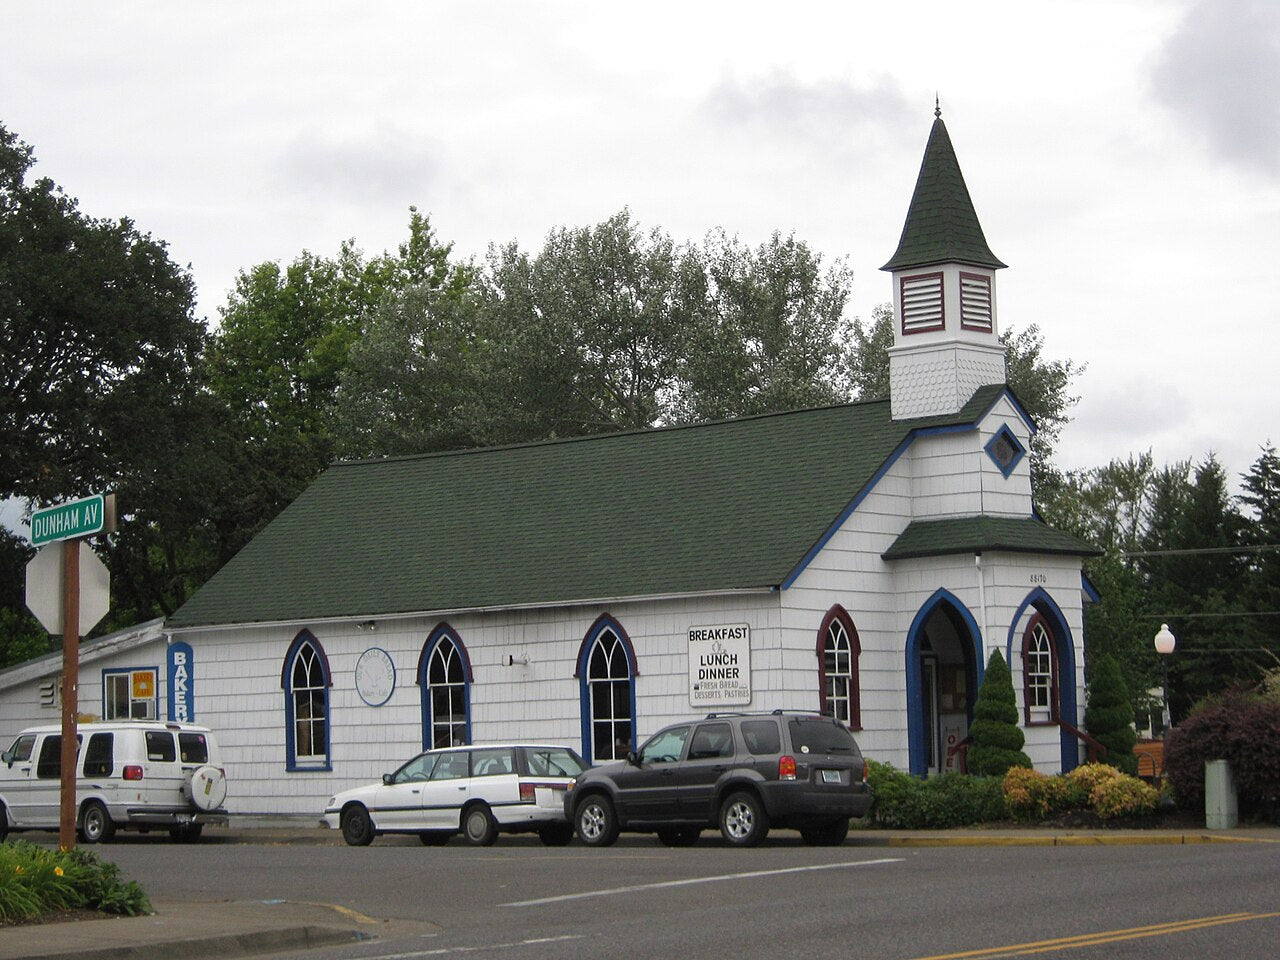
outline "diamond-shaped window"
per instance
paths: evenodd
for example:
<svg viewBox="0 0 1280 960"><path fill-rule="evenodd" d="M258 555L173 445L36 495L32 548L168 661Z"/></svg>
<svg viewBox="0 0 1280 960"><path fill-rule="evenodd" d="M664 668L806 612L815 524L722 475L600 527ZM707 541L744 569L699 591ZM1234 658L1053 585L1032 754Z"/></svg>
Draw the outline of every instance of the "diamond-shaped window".
<svg viewBox="0 0 1280 960"><path fill-rule="evenodd" d="M1008 478L1027 451L1006 425L1002 426L985 446L987 454L1000 470L1004 477Z"/></svg>

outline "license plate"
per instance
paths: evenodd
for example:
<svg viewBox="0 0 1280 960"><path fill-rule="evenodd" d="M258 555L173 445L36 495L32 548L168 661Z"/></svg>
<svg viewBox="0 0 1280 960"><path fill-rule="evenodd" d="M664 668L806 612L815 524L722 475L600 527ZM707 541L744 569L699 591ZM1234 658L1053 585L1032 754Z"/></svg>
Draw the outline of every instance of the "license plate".
<svg viewBox="0 0 1280 960"><path fill-rule="evenodd" d="M821 771L822 777L822 782L827 783L839 783L842 781L841 772L842 771L825 769Z"/></svg>

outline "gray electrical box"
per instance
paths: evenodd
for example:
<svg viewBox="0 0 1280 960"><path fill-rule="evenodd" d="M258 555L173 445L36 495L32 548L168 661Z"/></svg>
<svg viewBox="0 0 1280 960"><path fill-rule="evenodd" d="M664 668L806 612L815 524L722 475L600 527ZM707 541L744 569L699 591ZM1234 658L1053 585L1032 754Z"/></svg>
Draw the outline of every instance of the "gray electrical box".
<svg viewBox="0 0 1280 960"><path fill-rule="evenodd" d="M1236 789L1229 765L1227 760L1212 760L1205 763L1205 803L1206 825L1207 829L1232 829L1238 825L1238 806Z"/></svg>

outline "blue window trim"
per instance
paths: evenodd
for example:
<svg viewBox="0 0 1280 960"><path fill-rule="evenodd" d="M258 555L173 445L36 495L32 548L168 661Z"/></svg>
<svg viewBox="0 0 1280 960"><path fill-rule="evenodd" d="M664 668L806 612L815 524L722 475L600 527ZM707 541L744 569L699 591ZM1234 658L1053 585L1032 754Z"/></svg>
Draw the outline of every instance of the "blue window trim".
<svg viewBox="0 0 1280 960"><path fill-rule="evenodd" d="M923 720L923 680L920 662L920 645L925 625L935 611L941 608L949 608L958 620L957 626L964 626L969 632L972 655L966 658L966 683L970 692L968 697L970 722L972 722L973 705L984 673L985 665L982 658L980 632L976 620L967 608L954 594L944 588L936 591L919 609L908 632L905 655L909 761L909 772L916 776L926 776L928 755Z"/></svg>
<svg viewBox="0 0 1280 960"><path fill-rule="evenodd" d="M1014 434L1007 424L1002 424L983 448L990 459L997 467L1007 480L1013 473L1026 454L1026 449ZM1015 451L1014 456L1008 466L1002 464L996 455L993 448L1001 438L1005 439Z"/></svg>
<svg viewBox="0 0 1280 960"><path fill-rule="evenodd" d="M1019 639L1018 627L1029 608L1045 617L1054 636L1056 681L1058 690L1058 718L1076 726L1077 719L1075 643L1065 616L1050 594L1041 587L1031 591L1018 607L1010 624L1006 645L1006 658L1010 664L1015 640ZM1077 739L1065 729L1061 729L1060 742L1061 768L1064 773L1079 765L1079 745Z"/></svg>
<svg viewBox="0 0 1280 960"><path fill-rule="evenodd" d="M151 700L153 707L152 719L160 719L159 708L159 696L160 674L159 668L155 666L133 666L128 667L104 668L101 672L101 696L102 716L106 720L107 677L112 675L127 674L150 671L153 675L155 688ZM130 691L130 701L132 702L132 691Z"/></svg>
<svg viewBox="0 0 1280 960"><path fill-rule="evenodd" d="M294 638L284 658L281 679L281 686L285 697L286 772L332 771L331 739L332 721L330 690L332 686L332 674L327 656L321 643L309 630L303 629ZM325 729L324 761L320 763L310 762L299 764L296 757L295 712L291 678L294 664L303 644L310 644L316 652L324 679L325 709Z"/></svg>
<svg viewBox="0 0 1280 960"><path fill-rule="evenodd" d="M599 616L585 634L576 661L575 678L579 679L580 695L581 743L583 757L591 758L592 732L588 664L596 640L603 631L609 629L618 637L624 649L628 665L631 724L631 750L637 747L636 678L639 674L637 660L632 642L617 620L607 613Z"/></svg>
<svg viewBox="0 0 1280 960"><path fill-rule="evenodd" d="M431 689L428 678L431 656L442 640L447 639L453 644L461 659L464 673L464 700L466 735L467 742L472 743L471 689L474 677L468 650L458 634L448 623L443 621L432 630L422 649L417 668L416 683L420 686L421 724L423 750L431 749L434 741L432 734Z"/></svg>

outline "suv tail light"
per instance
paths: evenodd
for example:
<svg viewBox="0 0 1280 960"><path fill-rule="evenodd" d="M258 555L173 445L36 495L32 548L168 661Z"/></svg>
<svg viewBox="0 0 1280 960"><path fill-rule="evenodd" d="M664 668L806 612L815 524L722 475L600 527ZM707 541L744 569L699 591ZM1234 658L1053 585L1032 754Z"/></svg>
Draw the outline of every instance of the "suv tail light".
<svg viewBox="0 0 1280 960"><path fill-rule="evenodd" d="M862 775L862 781L867 783L869 776L869 762L864 758L863 764Z"/></svg>
<svg viewBox="0 0 1280 960"><path fill-rule="evenodd" d="M140 765L125 765L123 769L123 779L127 781L137 781L143 779L143 767Z"/></svg>
<svg viewBox="0 0 1280 960"><path fill-rule="evenodd" d="M788 755L784 755L779 758L778 767L778 775L780 780L795 780L797 775L797 767L795 757Z"/></svg>
<svg viewBox="0 0 1280 960"><path fill-rule="evenodd" d="M534 803L536 797L534 784L522 782L519 785L519 794L520 802L525 803Z"/></svg>

